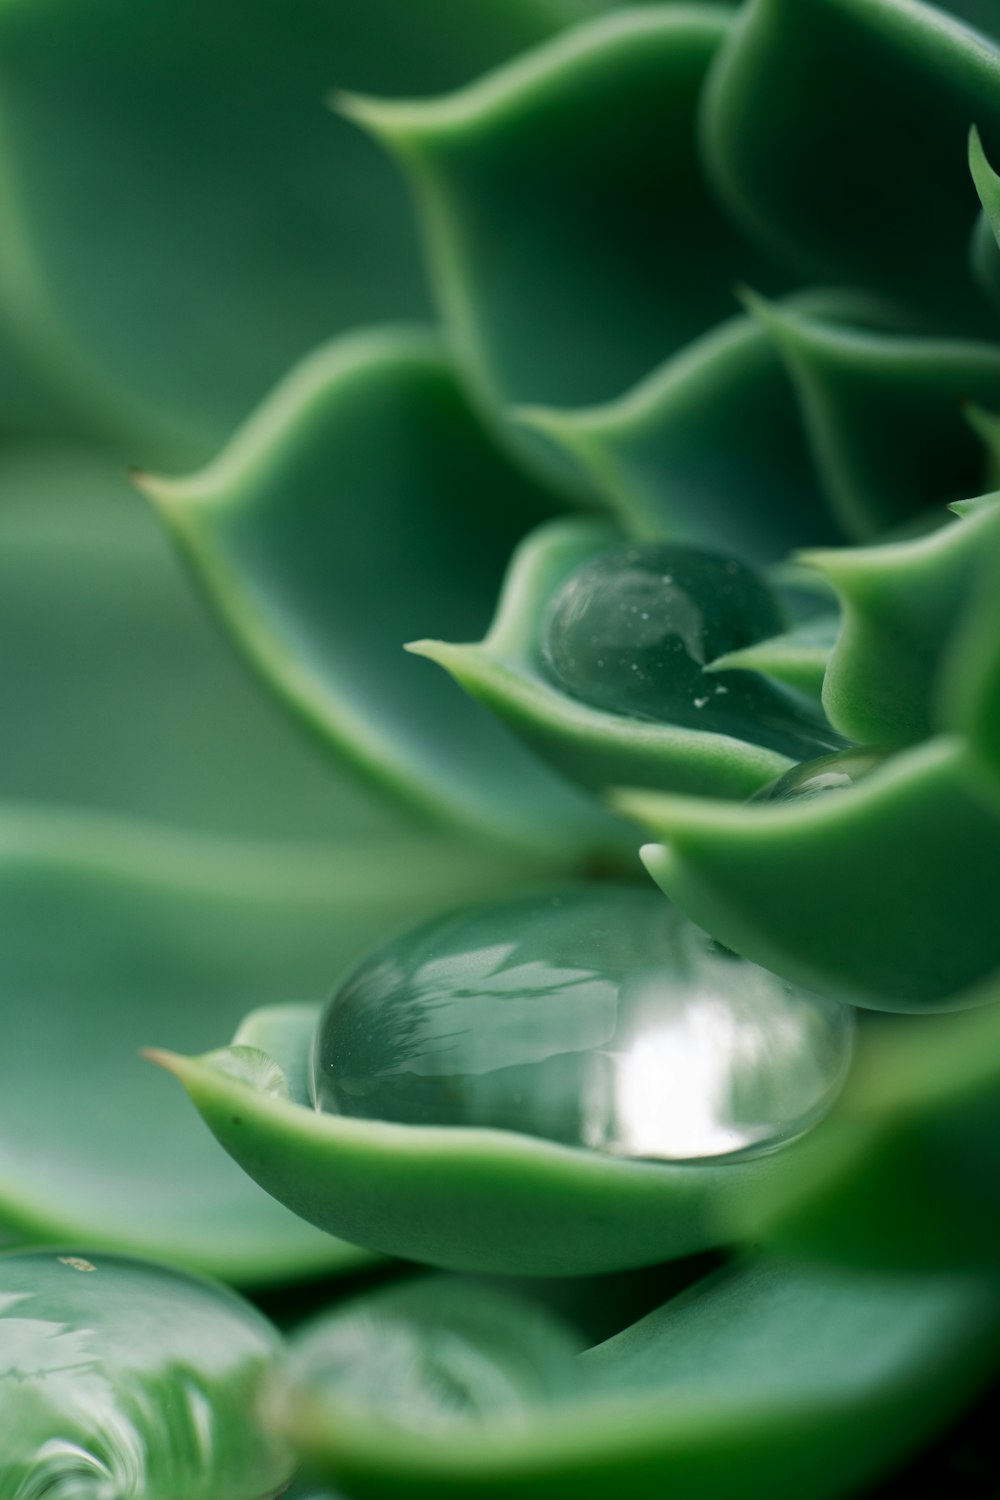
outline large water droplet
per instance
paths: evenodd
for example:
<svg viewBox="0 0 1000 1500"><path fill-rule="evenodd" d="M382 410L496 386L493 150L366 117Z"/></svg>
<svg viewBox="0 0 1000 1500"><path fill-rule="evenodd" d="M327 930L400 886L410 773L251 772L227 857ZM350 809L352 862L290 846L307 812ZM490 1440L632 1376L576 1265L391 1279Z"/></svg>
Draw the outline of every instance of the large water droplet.
<svg viewBox="0 0 1000 1500"><path fill-rule="evenodd" d="M780 633L785 627L778 605L764 581L742 562L695 548L673 544L632 545L598 557L577 570L552 598L543 627L542 658L557 684L579 700L613 712L737 737L800 760L845 743L808 701L753 672L704 670L718 657Z"/></svg>
<svg viewBox="0 0 1000 1500"><path fill-rule="evenodd" d="M768 1150L805 1132L831 1105L845 1076L853 1038L853 1014L838 1003L805 993L720 947L654 891L636 886L594 886L497 904L436 919L374 953L349 976L323 1012L314 1048L313 1089L317 1109L407 1124L494 1127L621 1156L679 1161Z"/></svg>
<svg viewBox="0 0 1000 1500"><path fill-rule="evenodd" d="M850 748L837 754L815 758L797 765L756 792L750 800L772 802L811 800L831 792L849 789L885 762L890 752L875 748Z"/></svg>

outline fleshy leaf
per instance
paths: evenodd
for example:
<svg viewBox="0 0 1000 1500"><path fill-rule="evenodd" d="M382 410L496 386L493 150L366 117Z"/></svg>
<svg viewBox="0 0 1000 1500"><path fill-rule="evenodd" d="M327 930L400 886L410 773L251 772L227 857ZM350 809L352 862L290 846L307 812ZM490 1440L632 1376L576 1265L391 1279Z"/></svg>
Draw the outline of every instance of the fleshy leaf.
<svg viewBox="0 0 1000 1500"><path fill-rule="evenodd" d="M323 1333L318 1331L292 1359L290 1380L272 1403L287 1434L315 1471L352 1492L384 1496L485 1496L542 1500L556 1492L592 1500L622 1493L648 1500L667 1493L723 1500L741 1492L795 1500L805 1492L821 1500L853 1494L953 1412L985 1380L993 1364L1000 1311L995 1283L986 1277L934 1276L898 1278L763 1260L744 1262L704 1278L632 1326L578 1357L580 1390L557 1401L540 1399L520 1424L476 1411L456 1414L446 1427L420 1419L418 1393L410 1420L393 1420L379 1388L366 1404L322 1374ZM331 1353L356 1328L357 1384L379 1368L394 1330L376 1294L351 1303L325 1326ZM442 1278L421 1288L429 1307L438 1295L445 1319L454 1294L477 1295ZM491 1347L484 1339L479 1359L488 1359Z"/></svg>
<svg viewBox="0 0 1000 1500"><path fill-rule="evenodd" d="M867 1028L855 1068L828 1128L805 1141L786 1174L763 1185L743 1222L734 1230L818 1259L910 1270L966 1266L995 1269L1000 1207L1000 1112L997 1107L1000 1024L1000 991L994 977L975 996L977 1008L958 1015L887 1021Z"/></svg>
<svg viewBox="0 0 1000 1500"><path fill-rule="evenodd" d="M0 955L0 984L11 1019L4 1045L4 1104L0 1140L0 1222L22 1239L79 1237L93 1244L164 1256L244 1282L262 1282L353 1264L359 1255L299 1223L256 1191L206 1141L170 1089L136 1054L151 1034L174 1046L208 1046L233 1025L249 1001L322 999L345 966L394 929L479 887L489 892L524 877L501 860L411 837L349 842L329 852L176 835L93 819L5 809L0 819L0 911L5 938Z"/></svg>
<svg viewBox="0 0 1000 1500"><path fill-rule="evenodd" d="M974 1003L976 986L1000 965L1000 947L992 897L1000 874L1000 815L977 797L961 744L942 738L901 754L849 789L791 803L745 806L635 792L619 793L614 803L665 841L642 851L648 870L670 899L722 943L794 982L872 1009L920 1012L951 1009Z"/></svg>
<svg viewBox="0 0 1000 1500"><path fill-rule="evenodd" d="M721 1223L728 1228L739 1216L739 1204L799 1146L791 1143L781 1153L725 1162L653 1163L609 1156L510 1131L477 1127L407 1125L326 1113L256 1086L215 1053L192 1059L159 1052L149 1054L175 1073L210 1129L233 1158L268 1192L326 1230L378 1250L442 1266L512 1275L583 1275L655 1263L719 1244ZM309 1066L313 1037L300 1011L283 1024L272 1014L266 1024L279 1041L285 1072L301 1079ZM259 1029L251 1016L238 1033L238 1042Z"/></svg>
<svg viewBox="0 0 1000 1500"><path fill-rule="evenodd" d="M280 1427L295 1419L289 1409L303 1389L309 1399L319 1395L356 1413L361 1420L382 1419L389 1430L399 1429L412 1435L422 1430L439 1440L469 1424L500 1422L511 1434L527 1426L544 1410L578 1392L582 1386L579 1342L570 1327L536 1302L496 1286L439 1275L403 1282L347 1303L297 1331L284 1379L271 1381Z"/></svg>
<svg viewBox="0 0 1000 1500"><path fill-rule="evenodd" d="M989 150L1000 150L1000 49L937 8L911 0L752 0L734 25L712 74L704 100L702 139L711 176L727 205L764 246L810 280L840 279L865 286L912 310L922 323L934 316L963 331L981 333L988 310L967 271L967 247L978 204L964 160L969 125L977 122Z"/></svg>
<svg viewBox="0 0 1000 1500"><path fill-rule="evenodd" d="M821 696L828 665L840 627L840 616L832 611L798 623L787 632L717 658L709 665L708 671L749 670L765 674L793 689L818 700Z"/></svg>
<svg viewBox="0 0 1000 1500"><path fill-rule="evenodd" d="M455 86L550 35L574 13L562 0L477 0L474 16L463 0L424 0L417 14L409 0L344 0L332 6L309 0L219 0L208 15L198 0L150 0L139 12L125 0L96 0L83 9L65 0L5 7L0 22L0 80L4 145L0 193L7 232L0 272L0 301L30 353L90 421L129 440L132 456L146 463L201 462L281 374L320 339L378 318L419 316L426 308L417 248L404 193L373 143L322 108L331 86L418 94Z"/></svg>
<svg viewBox="0 0 1000 1500"><path fill-rule="evenodd" d="M998 626L998 599L1000 595L1000 542L997 538L998 526L991 528L991 554L985 557L972 582L963 614L945 654L940 673L939 699L943 716L965 735L978 767L985 773L985 783L994 794L1000 793L1000 630Z"/></svg>
<svg viewBox="0 0 1000 1500"><path fill-rule="evenodd" d="M969 166L983 209L974 231L971 248L971 258L973 269L984 289L995 303L1000 303L1000 179L987 158L978 129L973 125L969 139Z"/></svg>
<svg viewBox="0 0 1000 1500"><path fill-rule="evenodd" d="M636 534L715 545L721 535L733 551L748 559L769 561L810 537L837 539L815 477L787 375L768 335L747 317L727 321L666 362L623 397L603 406L577 411L526 408L517 414L521 422L542 432L577 463L626 528ZM799 302L821 314L825 305L841 306L844 300L814 295Z"/></svg>
<svg viewBox="0 0 1000 1500"><path fill-rule="evenodd" d="M397 824L353 779L341 777L245 673L191 588L160 526L114 462L78 448L19 445L0 456L0 700L6 705L0 748L0 784L6 799L68 804L223 833L317 839L364 831L390 833Z"/></svg>
<svg viewBox="0 0 1000 1500"><path fill-rule="evenodd" d="M186 480L141 480L233 637L280 699L327 745L419 814L507 839L549 848L554 837L570 852L605 834L610 820L547 772L428 668L404 655L402 643L428 627L465 635L481 628L511 546L550 504L499 454L468 407L439 344L428 334L383 332L363 334L321 350L297 370L212 465Z"/></svg>
<svg viewBox="0 0 1000 1500"><path fill-rule="evenodd" d="M545 526L529 537L514 556L493 625L478 646L423 640L410 648L442 664L472 696L481 700L536 752L569 777L596 791L620 783L722 797L745 798L791 764L785 755L728 735L677 727L594 708L563 691L541 671L540 637L547 608L555 592L577 568L622 542L606 523L564 520Z"/></svg>
<svg viewBox="0 0 1000 1500"><path fill-rule="evenodd" d="M249 1305L222 1288L161 1266L89 1252L47 1250L0 1255L0 1406L5 1414L0 1458L6 1494L24 1500L44 1496L96 1497L114 1494L116 1500L252 1500L281 1493L293 1471L293 1457L284 1442L264 1428L254 1415L262 1381L281 1350L277 1332Z"/></svg>
<svg viewBox="0 0 1000 1500"><path fill-rule="evenodd" d="M1000 348L983 343L907 338L828 324L755 298L752 304L786 362L797 393L816 466L831 506L848 536L865 540L909 520L930 506L977 493L984 487L984 461L981 445L966 419L965 404L971 400L1000 406Z"/></svg>
<svg viewBox="0 0 1000 1500"><path fill-rule="evenodd" d="M504 403L574 405L610 399L731 308L731 281L765 268L731 229L705 188L694 139L694 107L707 66L731 19L726 8L654 5L613 14L558 39L457 94L428 102L348 99L344 107L399 155L417 198L440 304L471 372L492 397Z"/></svg>
<svg viewBox="0 0 1000 1500"><path fill-rule="evenodd" d="M845 734L861 743L896 744L921 740L941 728L942 667L948 662L948 649L965 604L989 559L1000 557L1000 497L982 497L975 511L916 541L811 554L808 559L831 580L842 602L843 623L825 680L823 698L830 719ZM991 621L984 627L984 649L996 634L995 598Z"/></svg>

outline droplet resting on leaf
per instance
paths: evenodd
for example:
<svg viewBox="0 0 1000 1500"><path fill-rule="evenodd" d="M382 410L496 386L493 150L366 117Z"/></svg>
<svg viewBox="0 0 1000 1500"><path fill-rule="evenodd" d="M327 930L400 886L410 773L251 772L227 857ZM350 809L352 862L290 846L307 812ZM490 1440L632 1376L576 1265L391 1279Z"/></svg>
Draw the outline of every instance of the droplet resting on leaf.
<svg viewBox="0 0 1000 1500"><path fill-rule="evenodd" d="M451 1125L516 1131L617 1156L675 1161L733 1157L771 1149L806 1131L833 1104L847 1071L853 1038L853 1013L837 1003L800 991L721 948L649 888L597 886L523 898L441 917L375 952L348 977L327 1006L316 1035L313 1094L321 1111L415 1125Z"/></svg>
<svg viewBox="0 0 1000 1500"><path fill-rule="evenodd" d="M730 735L799 760L843 742L811 706L753 672L706 672L714 659L780 633L784 624L778 604L763 581L741 561L692 547L661 543L631 546L596 557L575 571L554 595L545 620L541 651L547 669L564 691L585 702L615 713Z"/></svg>
<svg viewBox="0 0 1000 1500"><path fill-rule="evenodd" d="M0 1491L7 1500L230 1500L256 1500L280 1494L292 1475L293 1461L283 1442L261 1425L255 1411L262 1378L279 1353L278 1335L254 1309L223 1288L158 1265L90 1252L87 1256L47 1250L0 1255Z"/></svg>
<svg viewBox="0 0 1000 1500"><path fill-rule="evenodd" d="M853 747L844 751L801 763L755 794L750 800L754 802L781 802L815 798L833 791L847 790L887 760L888 752L870 748Z"/></svg>

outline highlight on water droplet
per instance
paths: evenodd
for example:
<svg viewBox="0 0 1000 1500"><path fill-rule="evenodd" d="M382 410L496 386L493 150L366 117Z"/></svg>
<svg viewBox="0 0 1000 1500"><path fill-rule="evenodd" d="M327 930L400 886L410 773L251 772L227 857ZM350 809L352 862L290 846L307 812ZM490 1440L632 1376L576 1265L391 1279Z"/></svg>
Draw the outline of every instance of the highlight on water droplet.
<svg viewBox="0 0 1000 1500"><path fill-rule="evenodd" d="M541 664L550 678L576 700L613 713L736 737L800 760L847 744L809 699L750 671L707 672L709 665L720 657L781 633L786 625L776 599L765 581L743 562L698 548L672 543L633 544L599 556L573 572L550 601L542 627Z"/></svg>
<svg viewBox="0 0 1000 1500"><path fill-rule="evenodd" d="M650 888L627 885L596 885L510 900L437 918L369 956L340 986L321 1016L313 1051L313 1099L320 1111L405 1124L501 1129L622 1157L676 1162L738 1156L771 1150L807 1131L833 1104L846 1075L853 1045L854 1013L837 1002L807 993L722 948Z"/></svg>
<svg viewBox="0 0 1000 1500"><path fill-rule="evenodd" d="M886 762L891 752L877 747L854 747L835 754L814 758L795 766L753 794L750 802L777 802L811 800L829 793L848 790Z"/></svg>

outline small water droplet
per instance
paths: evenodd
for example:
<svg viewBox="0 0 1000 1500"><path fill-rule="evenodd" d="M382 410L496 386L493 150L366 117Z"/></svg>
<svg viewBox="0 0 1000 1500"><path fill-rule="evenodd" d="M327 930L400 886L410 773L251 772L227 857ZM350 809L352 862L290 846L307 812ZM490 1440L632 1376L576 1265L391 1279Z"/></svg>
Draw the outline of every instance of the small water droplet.
<svg viewBox="0 0 1000 1500"><path fill-rule="evenodd" d="M323 1012L314 1049L313 1098L319 1110L408 1124L488 1127L513 1131L623 1157L676 1161L760 1153L802 1134L828 1109L843 1082L852 1047L853 1013L838 1003L808 994L721 948L652 889L597 885L565 892L559 907L544 899L517 899L436 919L372 955L351 974Z"/></svg>
<svg viewBox="0 0 1000 1500"><path fill-rule="evenodd" d="M562 689L583 702L614 713L734 736L800 760L846 744L808 700L754 672L706 673L704 668L720 656L779 633L785 626L776 601L763 579L738 560L673 543L629 546L594 559L575 572L553 596L542 628L542 661L549 675Z"/></svg>
<svg viewBox="0 0 1000 1500"><path fill-rule="evenodd" d="M891 752L875 747L860 747L806 761L794 767L756 792L750 800L754 802L772 802L810 800L828 793L849 789L886 761Z"/></svg>

